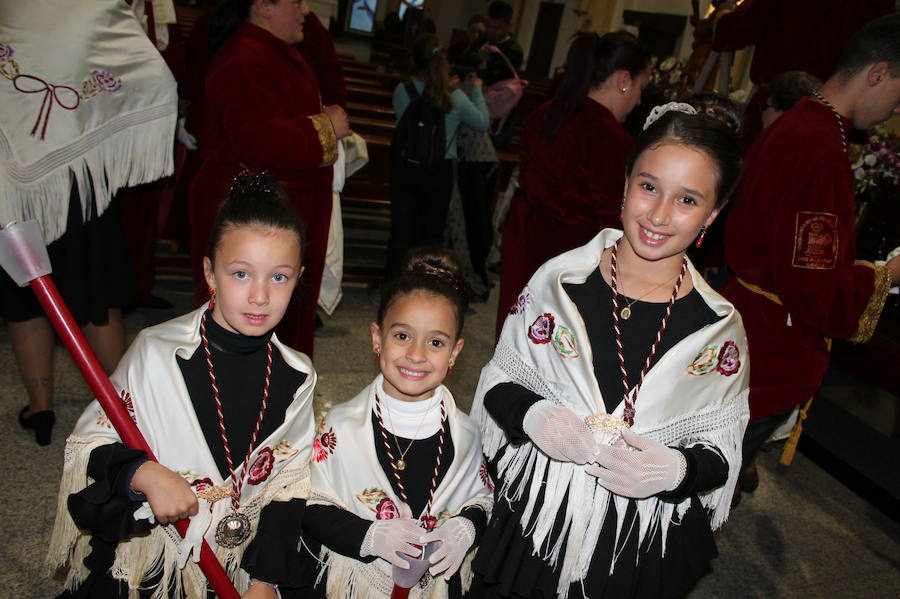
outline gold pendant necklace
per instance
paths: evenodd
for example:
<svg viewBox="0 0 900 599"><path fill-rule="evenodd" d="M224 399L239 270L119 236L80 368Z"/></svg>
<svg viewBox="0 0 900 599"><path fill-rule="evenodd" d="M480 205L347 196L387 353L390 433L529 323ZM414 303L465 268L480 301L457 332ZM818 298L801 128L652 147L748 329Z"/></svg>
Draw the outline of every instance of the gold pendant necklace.
<svg viewBox="0 0 900 599"><path fill-rule="evenodd" d="M672 280L672 278L657 285L647 292L635 299L630 300L626 306L619 311L619 315L622 320L628 320L632 314L631 307L640 300L649 295L664 285ZM624 294L624 288L622 296L627 298Z"/></svg>

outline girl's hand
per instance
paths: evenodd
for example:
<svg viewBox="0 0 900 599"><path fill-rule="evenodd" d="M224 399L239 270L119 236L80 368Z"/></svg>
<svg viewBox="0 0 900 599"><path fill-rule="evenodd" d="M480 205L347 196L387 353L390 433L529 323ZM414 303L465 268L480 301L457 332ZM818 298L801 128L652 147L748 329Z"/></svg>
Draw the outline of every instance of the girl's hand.
<svg viewBox="0 0 900 599"><path fill-rule="evenodd" d="M131 486L134 491L141 492L146 496L155 517L160 524L168 524L198 514L198 500L190 486L185 479L171 470L153 461L147 461L138 468L132 479Z"/></svg>
<svg viewBox="0 0 900 599"><path fill-rule="evenodd" d="M569 409L555 404L548 400L540 400L527 411L523 421L523 430L540 450L554 460L584 464L592 461L597 445L591 431L582 419Z"/></svg>
<svg viewBox="0 0 900 599"><path fill-rule="evenodd" d="M684 455L680 452L648 438L636 434L629 429L624 429L621 436L627 444L638 450L625 449L599 444L593 460L597 463L588 465L585 470L589 474L596 477L599 484L614 494L629 498L642 499L677 488L685 476L687 464Z"/></svg>
<svg viewBox="0 0 900 599"><path fill-rule="evenodd" d="M341 139L349 136L353 133L350 128L348 116L345 110L339 105L329 105L324 107L323 112L330 120L334 129L337 139Z"/></svg>
<svg viewBox="0 0 900 599"><path fill-rule="evenodd" d="M472 82L473 85L477 87L483 87L483 81L480 77L475 77Z"/></svg>
<svg viewBox="0 0 900 599"><path fill-rule="evenodd" d="M441 543L435 552L429 557L429 561L432 565L429 570L433 577L443 573L444 580L448 580L456 573L463 562L465 557L475 540L475 531L474 526L467 518L460 516L448 519L444 524L421 537L422 544L438 541Z"/></svg>
<svg viewBox="0 0 900 599"><path fill-rule="evenodd" d="M242 599L278 599L279 596L274 586L269 585L258 581L253 581L247 591L242 595Z"/></svg>

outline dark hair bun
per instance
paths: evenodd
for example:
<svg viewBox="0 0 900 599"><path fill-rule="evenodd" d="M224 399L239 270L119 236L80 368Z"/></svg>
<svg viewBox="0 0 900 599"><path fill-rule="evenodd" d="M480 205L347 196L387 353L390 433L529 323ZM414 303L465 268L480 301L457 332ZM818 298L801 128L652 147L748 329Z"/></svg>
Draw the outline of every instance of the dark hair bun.
<svg viewBox="0 0 900 599"><path fill-rule="evenodd" d="M440 246L425 246L412 249L407 253L403 262L401 274L384 285L378 313L378 323L382 322L387 311L397 298L416 291L423 291L444 297L452 304L457 314L458 332L462 330L464 316L468 308L469 296L469 288L463 277L461 263L453 251Z"/></svg>

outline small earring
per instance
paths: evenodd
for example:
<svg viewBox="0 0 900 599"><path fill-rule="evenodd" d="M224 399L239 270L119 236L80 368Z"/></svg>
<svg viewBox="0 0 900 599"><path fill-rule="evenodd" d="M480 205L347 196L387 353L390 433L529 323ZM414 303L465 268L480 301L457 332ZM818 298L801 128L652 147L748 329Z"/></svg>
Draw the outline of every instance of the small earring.
<svg viewBox="0 0 900 599"><path fill-rule="evenodd" d="M373 358L373 362L378 365L380 358L380 352L381 354L380 348L373 348L375 355Z"/></svg>
<svg viewBox="0 0 900 599"><path fill-rule="evenodd" d="M624 216L625 198L623 197L621 206L620 211L620 221L623 220Z"/></svg>
<svg viewBox="0 0 900 599"><path fill-rule="evenodd" d="M452 375L453 371L454 364L450 362L449 367L447 372L447 376L448 376Z"/></svg>
<svg viewBox="0 0 900 599"><path fill-rule="evenodd" d="M700 228L700 234L695 244L695 248L700 248L702 246L706 232L707 232L708 227L704 226Z"/></svg>
<svg viewBox="0 0 900 599"><path fill-rule="evenodd" d="M217 288L209 287L209 291L210 297L208 305L208 309L212 311L215 307L216 289Z"/></svg>
<svg viewBox="0 0 900 599"><path fill-rule="evenodd" d="M621 87L622 94L627 93L627 88L623 87L622 89Z"/></svg>

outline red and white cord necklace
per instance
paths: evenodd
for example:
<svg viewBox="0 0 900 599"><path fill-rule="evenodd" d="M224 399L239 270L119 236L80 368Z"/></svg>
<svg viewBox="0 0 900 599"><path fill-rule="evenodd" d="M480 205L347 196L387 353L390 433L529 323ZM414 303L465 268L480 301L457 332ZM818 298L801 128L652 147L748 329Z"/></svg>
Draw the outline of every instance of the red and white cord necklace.
<svg viewBox="0 0 900 599"><path fill-rule="evenodd" d="M618 242L612 246L611 257L611 284L613 303L613 319L620 369L623 381L625 406L623 412L623 419L629 427L633 425L635 413L635 405L638 393L658 347L671 315L671 312L687 270L687 257L684 255L680 274L676 282L654 342L651 347L633 392L629 393L628 375L626 370L623 349L622 338L619 321L617 281L617 252Z"/></svg>
<svg viewBox="0 0 900 599"><path fill-rule="evenodd" d="M440 403L440 411L441 423L439 431L438 444L434 469L426 507L418 519L419 525L429 531L433 530L436 520L431 514L434 495L436 489L442 457L446 425L446 410L443 398ZM376 392L375 399L375 411L384 444L401 500L409 506L409 501L403 484L399 474L399 469L393 455L382 416L380 396Z"/></svg>
<svg viewBox="0 0 900 599"><path fill-rule="evenodd" d="M222 519L217 526L215 535L216 541L219 545L229 548L236 547L250 537L251 525L248 517L240 512L240 495L250 458L253 451L266 409L270 383L273 352L273 344L271 338L267 342L267 362L262 401L257 421L255 425L247 452L240 469L240 474L238 478L232 459L222 409L222 405L213 367L212 358L206 333L206 314L201 318L200 329L201 337L206 357L209 375L217 411L219 429L232 482L231 502L233 511Z"/></svg>

